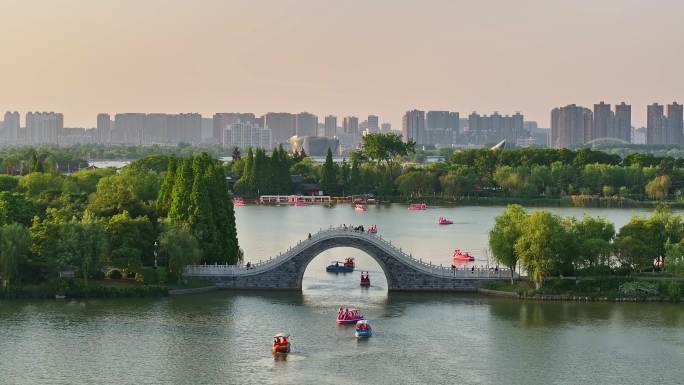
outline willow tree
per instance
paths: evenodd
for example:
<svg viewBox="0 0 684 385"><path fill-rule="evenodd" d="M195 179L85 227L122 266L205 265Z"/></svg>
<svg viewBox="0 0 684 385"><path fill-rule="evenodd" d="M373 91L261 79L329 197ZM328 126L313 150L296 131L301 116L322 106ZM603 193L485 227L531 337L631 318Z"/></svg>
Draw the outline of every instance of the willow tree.
<svg viewBox="0 0 684 385"><path fill-rule="evenodd" d="M514 246L522 234L522 228L524 223L527 218L527 214L521 205L513 204L507 207L502 214L495 219L495 224L489 234L489 244L495 260L499 263L508 267L511 271L511 275L510 279L513 284L514 272L519 260L519 255Z"/></svg>
<svg viewBox="0 0 684 385"><path fill-rule="evenodd" d="M563 243L566 238L564 229L561 224L561 220L558 216L545 211L536 211L526 218L521 227L521 235L516 242L514 248L515 253L518 255L523 266L531 277L537 289L541 288L544 279L550 275L556 265L560 261L564 245Z"/></svg>
<svg viewBox="0 0 684 385"><path fill-rule="evenodd" d="M0 275L3 281L3 288L8 291L18 276L19 265L26 259L29 253L30 241L30 237L28 231L19 224L14 223L0 227Z"/></svg>

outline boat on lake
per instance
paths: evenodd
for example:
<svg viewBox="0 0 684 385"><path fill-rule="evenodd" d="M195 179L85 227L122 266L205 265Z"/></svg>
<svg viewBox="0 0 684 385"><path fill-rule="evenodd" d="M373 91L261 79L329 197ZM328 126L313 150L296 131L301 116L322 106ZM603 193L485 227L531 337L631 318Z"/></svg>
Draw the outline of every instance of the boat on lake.
<svg viewBox="0 0 684 385"><path fill-rule="evenodd" d="M356 322L355 335L358 338L367 338L372 336L372 329L368 320L361 320Z"/></svg>
<svg viewBox="0 0 684 385"><path fill-rule="evenodd" d="M361 212L366 211L366 207L362 204L355 204L354 209L355 207L355 211L359 211Z"/></svg>
<svg viewBox="0 0 684 385"><path fill-rule="evenodd" d="M475 257L471 255L468 252L464 251L459 250L461 249L456 249L453 254L453 258L454 262L471 262L475 261Z"/></svg>
<svg viewBox="0 0 684 385"><path fill-rule="evenodd" d="M441 225L450 225L454 222L444 217L440 217L438 221L438 224Z"/></svg>
<svg viewBox="0 0 684 385"><path fill-rule="evenodd" d="M246 204L246 200L245 202L244 198L238 197L236 198L234 198L233 201L234 206L245 206Z"/></svg>
<svg viewBox="0 0 684 385"><path fill-rule="evenodd" d="M289 335L281 332L275 335L272 348L272 352L275 354L285 354L290 352L291 346L289 340Z"/></svg>
<svg viewBox="0 0 684 385"><path fill-rule="evenodd" d="M364 319L364 318L357 309L344 309L340 308L338 311L338 315L336 321L337 324L355 324L359 321Z"/></svg>
<svg viewBox="0 0 684 385"><path fill-rule="evenodd" d="M423 203L413 203L409 205L408 209L411 210L425 210L428 208L427 204Z"/></svg>
<svg viewBox="0 0 684 385"><path fill-rule="evenodd" d="M344 263L337 261L332 262L331 264L326 267L326 271L331 272L339 273L340 272L345 273L349 272L353 272L355 267L354 258L346 258Z"/></svg>

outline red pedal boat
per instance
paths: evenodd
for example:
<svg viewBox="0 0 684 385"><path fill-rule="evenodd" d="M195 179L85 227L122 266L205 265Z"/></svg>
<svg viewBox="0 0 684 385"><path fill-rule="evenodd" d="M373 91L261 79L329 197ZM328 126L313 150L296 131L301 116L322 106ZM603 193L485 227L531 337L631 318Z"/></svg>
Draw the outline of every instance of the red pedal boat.
<svg viewBox="0 0 684 385"><path fill-rule="evenodd" d="M461 249L457 249L454 251L453 258L454 262L470 262L475 261L475 257L471 255L467 252L459 250Z"/></svg>
<svg viewBox="0 0 684 385"><path fill-rule="evenodd" d="M442 217L440 217L438 221L438 224L441 225L450 225L454 222L446 218Z"/></svg>
<svg viewBox="0 0 684 385"><path fill-rule="evenodd" d="M340 308L338 311L338 315L336 321L337 324L356 324L356 322L364 319L357 309L344 309Z"/></svg>

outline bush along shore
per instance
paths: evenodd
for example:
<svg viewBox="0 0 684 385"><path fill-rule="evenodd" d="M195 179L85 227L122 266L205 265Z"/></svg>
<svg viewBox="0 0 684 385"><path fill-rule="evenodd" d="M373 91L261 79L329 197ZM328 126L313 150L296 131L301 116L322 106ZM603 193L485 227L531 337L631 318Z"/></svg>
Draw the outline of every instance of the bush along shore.
<svg viewBox="0 0 684 385"><path fill-rule="evenodd" d="M684 302L684 281L675 278L671 278L615 277L566 278L549 278L540 289L536 289L529 281L521 280L516 281L512 284L508 282L492 282L482 287L481 294L526 300L559 301L595 301L618 302Z"/></svg>

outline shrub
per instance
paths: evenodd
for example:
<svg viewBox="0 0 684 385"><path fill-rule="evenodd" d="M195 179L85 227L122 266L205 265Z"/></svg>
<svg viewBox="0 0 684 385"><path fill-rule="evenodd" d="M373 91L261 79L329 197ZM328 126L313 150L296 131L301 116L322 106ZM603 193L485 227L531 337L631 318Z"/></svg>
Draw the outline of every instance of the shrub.
<svg viewBox="0 0 684 385"><path fill-rule="evenodd" d="M653 283L644 281L632 281L623 283L619 288L619 293L624 296L631 297L642 298L646 297L657 296L659 293L657 286Z"/></svg>

